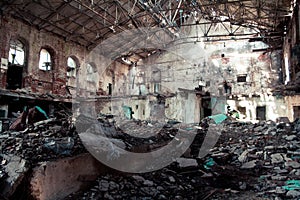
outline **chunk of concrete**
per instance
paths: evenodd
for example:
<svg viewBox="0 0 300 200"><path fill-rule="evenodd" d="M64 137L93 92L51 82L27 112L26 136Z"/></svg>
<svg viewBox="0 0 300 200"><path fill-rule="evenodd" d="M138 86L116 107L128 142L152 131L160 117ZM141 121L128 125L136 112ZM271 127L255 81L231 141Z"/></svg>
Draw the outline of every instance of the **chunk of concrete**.
<svg viewBox="0 0 300 200"><path fill-rule="evenodd" d="M242 162L243 163L247 160L247 156L249 152L250 151L246 150L238 157L239 162Z"/></svg>
<svg viewBox="0 0 300 200"><path fill-rule="evenodd" d="M6 172L7 176L7 177L4 182L0 185L0 192L3 197L7 198L11 197L14 193L16 189L22 181L28 169L26 166L26 160L25 160L18 156L12 155L2 155L2 156L7 162L7 163L4 167L4 171Z"/></svg>
<svg viewBox="0 0 300 200"><path fill-rule="evenodd" d="M300 197L300 192L295 190L291 190L287 192L286 196L289 197L295 198Z"/></svg>
<svg viewBox="0 0 300 200"><path fill-rule="evenodd" d="M252 169L256 167L256 162L258 161L254 160L252 161L251 161L244 163L241 167L241 169Z"/></svg>
<svg viewBox="0 0 300 200"><path fill-rule="evenodd" d="M277 154L272 154L271 156L271 160L272 164L276 164L281 163L285 160L284 159L280 153L275 153Z"/></svg>
<svg viewBox="0 0 300 200"><path fill-rule="evenodd" d="M179 167L183 168L190 167L198 167L198 164L196 160L194 159L181 158L177 158L176 160L179 165Z"/></svg>
<svg viewBox="0 0 300 200"><path fill-rule="evenodd" d="M287 167L293 167L291 168L296 169L300 168L300 163L299 163L295 161L289 161L291 162L286 162L285 165Z"/></svg>
<svg viewBox="0 0 300 200"><path fill-rule="evenodd" d="M97 177L109 169L103 165L95 159L89 154L82 154L77 156L69 158L60 159L56 161L46 162L37 167L33 169L33 176L30 183L31 189L31 193L34 199L39 200L52 200L63 199L68 195L77 191L87 186L91 181L95 181Z"/></svg>

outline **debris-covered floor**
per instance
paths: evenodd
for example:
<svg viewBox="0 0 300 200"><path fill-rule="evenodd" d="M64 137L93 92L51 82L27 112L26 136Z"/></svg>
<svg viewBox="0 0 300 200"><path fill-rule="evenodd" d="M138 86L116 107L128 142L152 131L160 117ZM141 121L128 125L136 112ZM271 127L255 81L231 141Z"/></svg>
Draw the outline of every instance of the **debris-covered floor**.
<svg viewBox="0 0 300 200"><path fill-rule="evenodd" d="M211 152L211 154L202 159L197 159L197 165L193 165L181 167L177 162L161 170L155 172L143 174L128 174L116 175L112 174L100 176L90 189L70 196L66 199L162 199L300 199L300 145L299 141L300 121L296 121L293 123L287 123L261 122L256 124L227 121L223 127L222 134L217 145Z"/></svg>
<svg viewBox="0 0 300 200"><path fill-rule="evenodd" d="M199 159L193 153L200 145L206 133L203 129L199 130L190 152L181 161L174 162L169 166L157 171L141 174L115 173L113 169L111 173L100 175L96 181L90 183L91 187L68 196L65 200L79 199L199 199L300 199L300 120L290 123L276 123L269 121L260 122L256 124L233 121L229 119L225 121L217 144L205 158ZM6 171L11 166L15 159L19 159L17 168L24 171L23 176L29 176L25 172L36 165L41 161L49 161L76 155L86 151L68 117L59 117L39 122L21 132L9 131L0 134L1 150L1 166L0 171L1 189L5 188L6 193L1 195L5 197L14 195L19 192L17 187L19 180L15 182L14 188L3 187L12 174ZM121 142L128 148L137 148L142 145L147 149L155 148L166 143L176 135L176 123L170 123L160 128L159 136L149 140L138 140L128 139L126 135L122 135L121 130L112 126L111 120L101 118L100 120L105 126L107 131L115 138ZM137 121L133 122L141 125L151 125L146 122ZM131 123L126 123L129 128ZM13 154L16 158L12 159ZM160 144L157 146L152 144ZM155 127L153 123L150 124Z"/></svg>

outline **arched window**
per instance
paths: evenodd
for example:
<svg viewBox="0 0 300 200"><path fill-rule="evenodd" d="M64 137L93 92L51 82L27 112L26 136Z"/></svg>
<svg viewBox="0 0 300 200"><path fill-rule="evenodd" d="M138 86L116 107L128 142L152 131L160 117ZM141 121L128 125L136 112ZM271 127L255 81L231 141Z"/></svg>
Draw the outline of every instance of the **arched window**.
<svg viewBox="0 0 300 200"><path fill-rule="evenodd" d="M9 58L9 62L13 65L24 65L25 59L25 48L23 43L19 40L12 40L10 41Z"/></svg>
<svg viewBox="0 0 300 200"><path fill-rule="evenodd" d="M95 83L96 81L96 74L97 70L94 64L92 63L88 63L87 66L87 81L90 82L91 82Z"/></svg>
<svg viewBox="0 0 300 200"><path fill-rule="evenodd" d="M39 69L47 71L51 70L52 62L50 53L45 49L41 49L40 54L39 65Z"/></svg>
<svg viewBox="0 0 300 200"><path fill-rule="evenodd" d="M67 64L67 77L76 77L76 70L78 67L77 63L74 58L70 57L68 57Z"/></svg>

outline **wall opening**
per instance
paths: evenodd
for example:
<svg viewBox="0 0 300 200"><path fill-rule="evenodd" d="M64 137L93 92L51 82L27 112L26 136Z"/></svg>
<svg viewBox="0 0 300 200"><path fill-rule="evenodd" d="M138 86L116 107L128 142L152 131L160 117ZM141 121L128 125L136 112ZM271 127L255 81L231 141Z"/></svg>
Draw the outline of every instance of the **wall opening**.
<svg viewBox="0 0 300 200"><path fill-rule="evenodd" d="M19 40L11 40L10 43L9 56L8 60L9 62L7 72L6 88L8 89L12 89L14 90L18 88L22 88L23 84L23 73L25 65L25 47L23 43Z"/></svg>
<svg viewBox="0 0 300 200"><path fill-rule="evenodd" d="M256 119L259 120L266 120L266 106L258 106L256 109Z"/></svg>
<svg viewBox="0 0 300 200"><path fill-rule="evenodd" d="M87 76L86 78L88 82L92 83L96 83L96 75L97 69L94 63L88 63L87 66L86 71L87 69Z"/></svg>
<svg viewBox="0 0 300 200"><path fill-rule="evenodd" d="M45 71L50 71L53 64L51 55L48 50L47 50L43 48L42 50L41 48L40 54L39 65L39 69Z"/></svg>
<svg viewBox="0 0 300 200"><path fill-rule="evenodd" d="M238 75L237 78L237 82L246 82L246 79L247 75Z"/></svg>
<svg viewBox="0 0 300 200"><path fill-rule="evenodd" d="M67 62L67 77L76 77L76 69L78 68L77 59L76 59L73 57L68 57Z"/></svg>
<svg viewBox="0 0 300 200"><path fill-rule="evenodd" d="M300 119L300 106L293 106L294 120L298 118Z"/></svg>
<svg viewBox="0 0 300 200"><path fill-rule="evenodd" d="M239 111L242 116L242 117L246 117L246 107L242 107L238 106L237 109Z"/></svg>
<svg viewBox="0 0 300 200"><path fill-rule="evenodd" d="M112 87L112 83L109 83L108 86L108 95L112 95L112 89L113 91Z"/></svg>

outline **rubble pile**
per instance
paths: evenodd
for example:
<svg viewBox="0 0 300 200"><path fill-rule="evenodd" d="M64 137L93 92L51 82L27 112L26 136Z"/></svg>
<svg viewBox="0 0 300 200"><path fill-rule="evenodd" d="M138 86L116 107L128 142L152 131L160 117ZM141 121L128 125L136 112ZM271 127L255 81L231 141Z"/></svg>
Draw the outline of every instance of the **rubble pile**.
<svg viewBox="0 0 300 200"><path fill-rule="evenodd" d="M290 123L277 123L270 121L259 122L255 124L226 120L223 124L221 131L221 136L217 144L204 159L195 159L196 165L188 167L180 164L178 161L167 167L159 171L151 173L128 175L130 174L107 175L99 177L93 187L86 191L71 195L67 199L110 199L240 199L242 196L248 199L300 199L300 142L299 138L300 132L300 120ZM196 136L203 138L203 131ZM181 158L185 160L188 158Z"/></svg>
<svg viewBox="0 0 300 200"><path fill-rule="evenodd" d="M53 118L46 120L35 123L34 126L30 126L23 131L6 131L0 135L1 150L1 154L11 155L16 155L32 163L36 163L42 161L47 161L61 157L75 155L85 150L75 129L68 121L67 119Z"/></svg>
<svg viewBox="0 0 300 200"><path fill-rule="evenodd" d="M236 122L227 124L224 128L222 136L216 147L211 152L210 156L219 167L233 167L240 170L247 177L250 175L255 178L250 181L240 181L240 189L247 190L254 190L258 196L265 196L275 198L300 198L300 161L300 120L290 123L276 123L271 121L254 124Z"/></svg>
<svg viewBox="0 0 300 200"><path fill-rule="evenodd" d="M71 195L64 200L79 199L148 199L174 199L178 200L183 199L203 199L207 194L201 189L205 187L205 183L200 179L201 173L194 172L193 176L189 176L182 172L182 174L168 168L163 169L155 172L138 175L116 175L110 174L99 177L92 188L85 192L81 192L76 194Z"/></svg>
<svg viewBox="0 0 300 200"><path fill-rule="evenodd" d="M76 131L70 120L70 117L61 111L60 113L56 113L55 117L44 120L31 124L26 125L25 130L21 131L8 130L0 134L0 198L7 198L7 199L13 195L17 188L22 182L31 168L35 167L40 162L53 160L64 157L68 157L86 152ZM20 164L22 160L22 167Z"/></svg>
<svg viewBox="0 0 300 200"><path fill-rule="evenodd" d="M251 123L239 122L229 118L218 125L221 136L215 146L206 157L202 158L197 157L200 148L209 131L209 126L215 127L212 119L206 119L199 124L192 124L188 125L170 121L165 124L144 121L130 120L117 124L113 118L106 116L97 120L85 117L78 117L76 123L76 129L67 117L52 118L37 122L23 131L7 131L0 135L1 149L1 159L0 178L5 179L9 175L6 170L10 160L22 160L26 165L35 163L73 155L86 151L81 142L79 135L89 134L94 138L110 138L112 142L126 151L135 152L148 152L165 145L175 138L180 146L181 142L177 137L179 130L185 130L187 134L196 134L193 143L188 151L170 165L158 171L140 174L108 174L98 177L92 188L69 196L66 200L71 199L238 199L243 197L250 199L300 199L300 119L293 122L282 122L262 121L255 124ZM5 155L14 155L18 157L12 159ZM145 137L135 137L131 135L137 135ZM104 145L96 149L106 148ZM156 134L147 135L152 132Z"/></svg>
<svg viewBox="0 0 300 200"><path fill-rule="evenodd" d="M144 152L148 152L154 150L163 146L175 138L178 133L179 129L190 131L197 130L192 127L196 124L180 124L179 122L171 121L167 123L152 122L148 121L134 120L126 120L122 121L122 124L118 124L113 120L101 119L96 120L82 115L77 118L76 125L77 130L80 134L80 135L84 140L84 135L88 135L92 141L86 140L86 143L90 143L90 145L94 145L99 151L99 146L93 143L93 141L98 140L104 140L107 138L111 139L112 142L118 146L127 151L140 153Z"/></svg>

